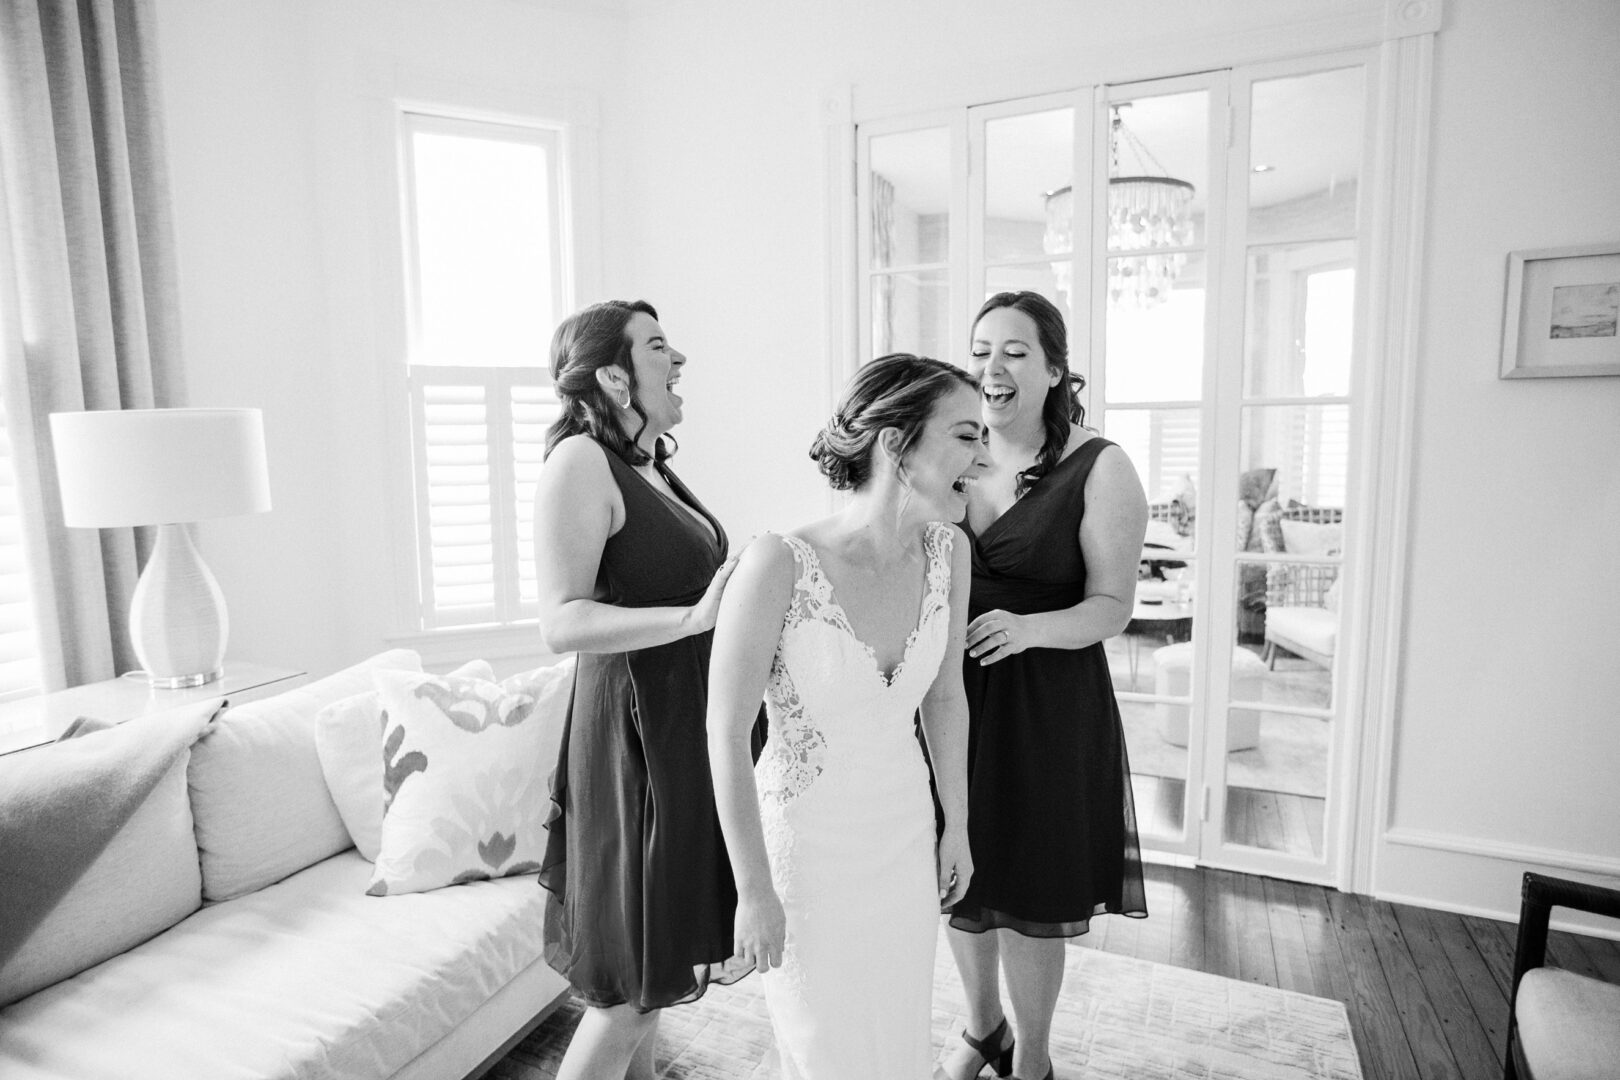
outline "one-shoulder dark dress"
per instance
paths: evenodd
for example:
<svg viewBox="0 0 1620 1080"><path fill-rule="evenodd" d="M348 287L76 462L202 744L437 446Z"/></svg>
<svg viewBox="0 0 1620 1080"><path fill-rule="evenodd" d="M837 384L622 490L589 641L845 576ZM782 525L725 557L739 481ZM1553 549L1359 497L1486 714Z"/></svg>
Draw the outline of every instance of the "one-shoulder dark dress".
<svg viewBox="0 0 1620 1080"><path fill-rule="evenodd" d="M715 808L705 729L711 630L650 648L614 653L579 653L573 694L552 781L553 806L540 882L549 892L545 923L546 959L591 1006L629 1005L641 1012L698 998L732 952L736 890ZM658 468L673 490L713 526L713 534L610 450L603 447L625 505L625 524L604 544L595 598L623 607L690 606L699 600L726 556L727 539L718 522L665 465Z"/></svg>
<svg viewBox="0 0 1620 1080"><path fill-rule="evenodd" d="M1005 927L1033 937L1065 937L1086 933L1092 916L1106 912L1146 916L1137 831L1122 724L1102 642L1079 649L1032 648L986 666L965 655L964 680L970 708L968 828L975 872L966 895L952 908L951 927L973 933ZM1095 436L1062 460L978 536L964 524L973 545L969 620L995 608L1023 615L1071 607L1084 598L1087 572L1077 539L1084 510L1085 483L1099 453L1112 443Z"/></svg>

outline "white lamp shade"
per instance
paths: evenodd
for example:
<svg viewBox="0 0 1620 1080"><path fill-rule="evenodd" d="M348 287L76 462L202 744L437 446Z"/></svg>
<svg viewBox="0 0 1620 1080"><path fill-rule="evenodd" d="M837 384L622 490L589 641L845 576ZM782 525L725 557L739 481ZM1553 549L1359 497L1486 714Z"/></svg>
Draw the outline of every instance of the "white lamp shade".
<svg viewBox="0 0 1620 1080"><path fill-rule="evenodd" d="M270 510L271 506L261 410L255 409L173 408L52 413L50 419L65 525L72 527L115 527L189 522Z"/></svg>

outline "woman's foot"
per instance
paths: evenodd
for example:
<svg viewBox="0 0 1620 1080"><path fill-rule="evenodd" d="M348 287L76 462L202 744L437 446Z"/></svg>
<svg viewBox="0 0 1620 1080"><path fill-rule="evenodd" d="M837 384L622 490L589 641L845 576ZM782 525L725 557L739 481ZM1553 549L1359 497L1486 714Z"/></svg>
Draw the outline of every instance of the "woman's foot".
<svg viewBox="0 0 1620 1080"><path fill-rule="evenodd" d="M962 1041L935 1074L937 1080L973 1080L981 1074L988 1064L997 1077L1007 1077L1011 1073L1014 1042L1014 1036L1004 1017L995 1028L982 1037L971 1036L965 1029L962 1033Z"/></svg>
<svg viewBox="0 0 1620 1080"><path fill-rule="evenodd" d="M1033 1060L1035 1056L1033 1050L1028 1056L1018 1055L1017 1068L1007 1080L1019 1080L1019 1078L1028 1078L1028 1080L1055 1080L1054 1067L1048 1055L1043 1053L1041 1062Z"/></svg>

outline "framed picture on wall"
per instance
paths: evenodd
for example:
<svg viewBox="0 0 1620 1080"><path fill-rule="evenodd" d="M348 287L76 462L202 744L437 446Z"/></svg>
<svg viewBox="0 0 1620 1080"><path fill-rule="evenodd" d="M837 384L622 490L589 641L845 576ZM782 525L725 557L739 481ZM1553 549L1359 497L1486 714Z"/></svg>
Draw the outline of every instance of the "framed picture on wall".
<svg viewBox="0 0 1620 1080"><path fill-rule="evenodd" d="M1509 257L1500 378L1620 375L1620 243L1512 252Z"/></svg>

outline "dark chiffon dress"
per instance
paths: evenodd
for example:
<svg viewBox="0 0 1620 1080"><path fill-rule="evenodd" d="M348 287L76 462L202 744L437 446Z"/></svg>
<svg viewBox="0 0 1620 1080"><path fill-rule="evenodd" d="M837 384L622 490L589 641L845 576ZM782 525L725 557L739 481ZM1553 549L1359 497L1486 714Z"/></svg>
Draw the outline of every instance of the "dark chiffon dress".
<svg viewBox="0 0 1620 1080"><path fill-rule="evenodd" d="M549 892L545 923L546 959L591 1006L628 1005L641 1012L695 999L712 980L728 981L745 973L720 967L732 954L736 889L715 809L704 724L712 631L632 652L579 654L573 694L552 779L553 806L540 882ZM726 555L727 539L718 522L665 465L658 468L673 490L714 527L713 535L609 449L603 449L625 504L625 525L604 545L595 598L623 607L688 606L698 602Z"/></svg>
<svg viewBox="0 0 1620 1080"><path fill-rule="evenodd" d="M1124 735L1103 645L1099 642L1080 649L1033 648L986 666L964 656L964 680L970 708L968 828L975 870L968 892L951 911L951 927L973 933L1005 927L1033 937L1065 937L1086 933L1092 916L1106 912L1145 917L1146 907ZM1112 444L1096 436L1074 450L978 536L964 524L973 545L969 620L995 608L1023 615L1071 607L1085 597L1086 569L1077 538L1084 511L1085 482L1100 452Z"/></svg>

